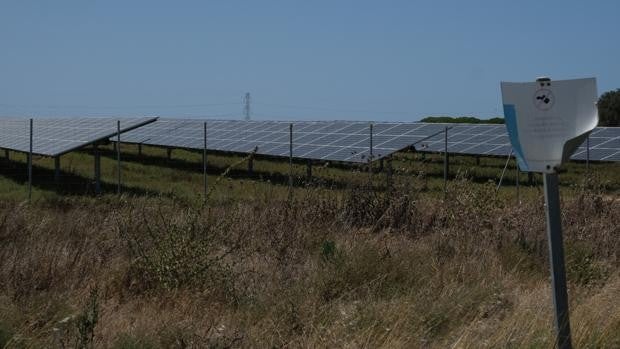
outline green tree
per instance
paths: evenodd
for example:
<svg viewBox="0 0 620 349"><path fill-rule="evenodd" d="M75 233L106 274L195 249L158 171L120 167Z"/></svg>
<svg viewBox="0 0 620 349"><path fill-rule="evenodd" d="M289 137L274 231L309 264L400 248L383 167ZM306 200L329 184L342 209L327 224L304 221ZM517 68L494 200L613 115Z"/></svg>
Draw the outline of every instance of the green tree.
<svg viewBox="0 0 620 349"><path fill-rule="evenodd" d="M616 127L620 126L620 89L614 90L606 92L599 98L598 102L599 122L599 126L612 126Z"/></svg>
<svg viewBox="0 0 620 349"><path fill-rule="evenodd" d="M427 117L421 120L421 122L436 123L459 123L482 124L504 124L504 119L500 117L496 117L488 119L481 119L474 117L457 117L441 116L436 117Z"/></svg>

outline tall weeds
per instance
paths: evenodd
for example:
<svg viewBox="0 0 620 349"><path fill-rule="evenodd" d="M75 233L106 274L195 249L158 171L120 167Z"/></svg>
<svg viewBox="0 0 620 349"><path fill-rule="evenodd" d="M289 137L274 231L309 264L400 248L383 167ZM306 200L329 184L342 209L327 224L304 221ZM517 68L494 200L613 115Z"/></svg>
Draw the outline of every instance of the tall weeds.
<svg viewBox="0 0 620 349"><path fill-rule="evenodd" d="M341 197L311 187L291 201L269 198L211 207L184 203L165 198L125 198L121 200L69 199L53 204L43 202L29 206L0 203L0 338L7 347L48 347L80 338L96 347L282 347L551 347L553 343L548 282L547 251L542 198L527 201L519 206L497 197L493 185L474 186L463 178L451 183L447 200L424 199L423 188L396 183L390 192L380 192L364 186L351 188ZM582 195L563 201L569 283L576 343L598 347L614 347L620 339L619 291L620 203L601 191L592 182L584 184ZM65 318L82 325L82 330L54 331ZM91 291L97 286L96 298Z"/></svg>

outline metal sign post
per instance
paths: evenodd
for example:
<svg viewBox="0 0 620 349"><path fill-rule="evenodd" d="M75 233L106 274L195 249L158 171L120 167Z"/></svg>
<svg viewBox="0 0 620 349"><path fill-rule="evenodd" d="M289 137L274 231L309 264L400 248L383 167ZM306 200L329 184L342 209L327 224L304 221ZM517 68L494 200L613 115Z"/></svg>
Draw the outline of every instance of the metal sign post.
<svg viewBox="0 0 620 349"><path fill-rule="evenodd" d="M557 333L556 341L559 349L567 349L571 348L571 340L568 301L567 289L565 271L561 219L558 179L558 173L544 173L545 206L547 225L547 231L549 246L549 254L552 279L553 298L555 311L555 325Z"/></svg>
<svg viewBox="0 0 620 349"><path fill-rule="evenodd" d="M596 90L596 82L595 78L555 81L545 77L532 82L520 83L502 82L501 85L506 125L512 146L520 169L530 173L534 172L543 173L545 196L545 212L546 216L553 298L555 311L556 347L562 349L572 348L571 340L567 285L565 272L558 177L557 170L587 138L598 123L598 116L595 103L598 98Z"/></svg>

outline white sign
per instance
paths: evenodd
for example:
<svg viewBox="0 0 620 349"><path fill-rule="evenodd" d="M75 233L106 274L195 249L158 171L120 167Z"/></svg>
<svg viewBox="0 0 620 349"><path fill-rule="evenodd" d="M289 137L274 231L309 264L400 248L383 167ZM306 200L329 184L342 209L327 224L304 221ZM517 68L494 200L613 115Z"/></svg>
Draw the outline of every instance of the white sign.
<svg viewBox="0 0 620 349"><path fill-rule="evenodd" d="M505 120L510 140L521 171L532 172L551 173L572 155L598 123L596 78L591 78L581 79L552 81L548 79L541 79L536 82L517 83L501 82L501 86Z"/></svg>

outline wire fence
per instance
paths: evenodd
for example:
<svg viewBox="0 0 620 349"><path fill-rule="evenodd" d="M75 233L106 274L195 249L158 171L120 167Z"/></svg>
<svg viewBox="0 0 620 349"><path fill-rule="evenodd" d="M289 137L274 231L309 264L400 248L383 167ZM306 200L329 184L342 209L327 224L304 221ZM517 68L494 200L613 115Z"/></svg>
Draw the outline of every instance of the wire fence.
<svg viewBox="0 0 620 349"><path fill-rule="evenodd" d="M206 121L201 131L203 135L202 146L192 149L124 143L120 120L109 126L117 132L68 154L54 155L63 137L70 136L71 129L50 129L49 125L37 127L37 123L27 119L0 119L0 144L9 147L0 151L0 174L10 182L26 186L28 200L32 195L32 188L64 194L91 195L117 193L190 196L199 196L206 200L215 190L209 186L228 187L233 192L231 181L243 184L235 190L242 192L249 187L243 183L265 183L281 189L291 198L295 189L309 186L335 190L364 185L369 190L389 190L397 178L416 178L437 184L442 180L444 198L450 178L470 172L479 180L495 180L500 185L513 185L519 190L520 185L535 185L539 183L534 176L520 177L514 158L508 157L505 162L500 159L450 155L447 151L437 154L415 152L413 147L387 156L376 153L373 125L369 123L366 162L354 163L294 157L297 138L294 124L289 124L288 156L263 156L255 151L247 153L224 153L209 149L208 126ZM445 149L448 149L448 127L432 136L443 136Z"/></svg>

